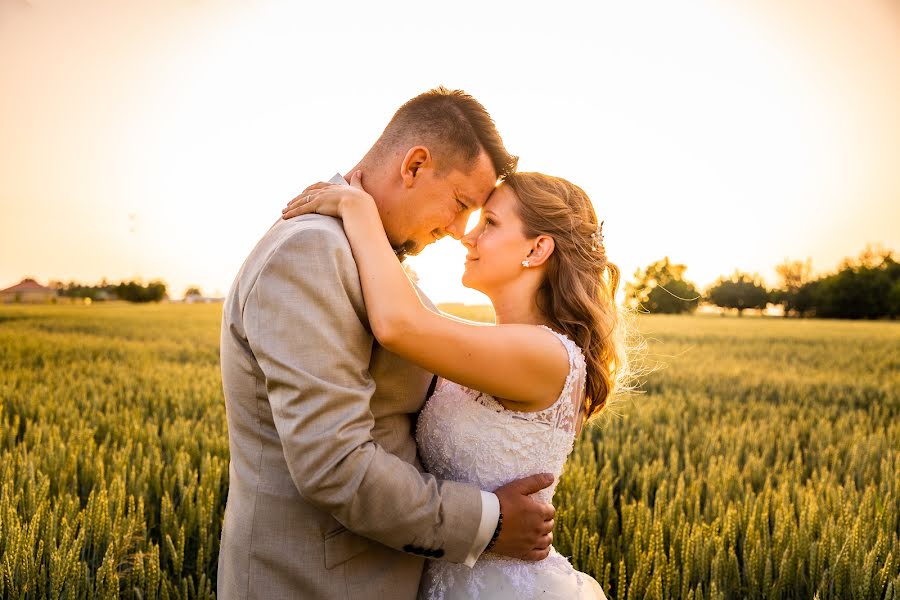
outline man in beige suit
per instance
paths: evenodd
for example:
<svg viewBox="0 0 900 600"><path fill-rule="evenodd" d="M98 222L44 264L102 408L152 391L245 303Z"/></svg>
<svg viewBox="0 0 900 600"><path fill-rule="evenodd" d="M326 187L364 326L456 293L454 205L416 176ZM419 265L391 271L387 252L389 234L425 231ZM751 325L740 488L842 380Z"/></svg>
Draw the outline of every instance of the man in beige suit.
<svg viewBox="0 0 900 600"><path fill-rule="evenodd" d="M433 375L380 348L370 332L356 265L339 220L312 214L277 223L263 236L240 270L224 306L221 342L221 362L231 453L229 488L218 567L219 598L383 598L414 599L426 557L472 565L488 545L493 552L531 560L543 559L548 553L553 507L533 501L528 495L552 483L551 477L539 475L511 483L490 493L459 482L441 481L422 471L413 436L415 419L433 384ZM515 168L516 159L507 153L488 113L470 95L439 88L412 99L399 109L377 142L353 170L361 170L378 207L386 231L399 256L417 252L443 235L462 236L470 213L483 205L496 183Z"/></svg>

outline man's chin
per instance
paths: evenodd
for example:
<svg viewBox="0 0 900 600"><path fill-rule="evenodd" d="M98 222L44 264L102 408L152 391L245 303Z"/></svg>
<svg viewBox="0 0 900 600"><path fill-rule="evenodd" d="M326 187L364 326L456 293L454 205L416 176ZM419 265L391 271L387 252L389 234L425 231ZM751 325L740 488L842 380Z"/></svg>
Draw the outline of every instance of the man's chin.
<svg viewBox="0 0 900 600"><path fill-rule="evenodd" d="M393 246L394 253L401 262L408 256L414 256L418 254L423 247L419 246L412 240L408 240L399 246Z"/></svg>

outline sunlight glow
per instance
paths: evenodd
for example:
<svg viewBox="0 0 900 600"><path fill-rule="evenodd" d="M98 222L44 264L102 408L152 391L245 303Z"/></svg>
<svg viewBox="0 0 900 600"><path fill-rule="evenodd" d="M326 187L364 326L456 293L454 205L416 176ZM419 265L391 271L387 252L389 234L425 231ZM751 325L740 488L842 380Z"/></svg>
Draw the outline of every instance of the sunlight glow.
<svg viewBox="0 0 900 600"><path fill-rule="evenodd" d="M481 218L482 210L478 209L471 214L468 220L466 227L466 234L476 227Z"/></svg>
<svg viewBox="0 0 900 600"><path fill-rule="evenodd" d="M887 0L846 3L694 0L676 3L555 2L551 7L508 2L417 5L416 11L386 11L376 3L188 2L179 0L81 1L0 2L0 90L0 288L29 275L42 280L165 279L174 298L195 284L211 295L224 295L245 256L290 198L311 183L350 168L372 144L398 105L436 84L467 89L489 109L522 170L538 170L570 179L589 192L604 228L608 256L629 280L635 269L665 256L688 265L686 276L702 287L736 268L757 272L774 285L774 267L784 259L812 257L816 270L829 270L871 242L900 250L900 10ZM459 284L466 249L447 238L410 261L434 301L485 301ZM407 69L410 58L426 53L429 60ZM471 44L447 44L462 30Z"/></svg>

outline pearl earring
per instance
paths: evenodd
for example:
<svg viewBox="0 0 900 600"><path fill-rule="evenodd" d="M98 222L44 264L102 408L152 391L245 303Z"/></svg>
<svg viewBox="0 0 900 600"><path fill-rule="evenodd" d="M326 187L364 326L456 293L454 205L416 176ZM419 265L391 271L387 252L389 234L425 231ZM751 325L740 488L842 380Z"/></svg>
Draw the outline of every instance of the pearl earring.
<svg viewBox="0 0 900 600"><path fill-rule="evenodd" d="M527 268L530 267L529 259L528 261L527 259L522 261L522 266Z"/></svg>

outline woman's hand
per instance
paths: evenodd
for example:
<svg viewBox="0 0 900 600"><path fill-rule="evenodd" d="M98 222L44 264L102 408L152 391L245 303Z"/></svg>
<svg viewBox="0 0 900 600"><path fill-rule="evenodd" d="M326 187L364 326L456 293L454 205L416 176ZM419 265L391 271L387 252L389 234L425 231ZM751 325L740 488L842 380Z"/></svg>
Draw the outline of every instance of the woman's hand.
<svg viewBox="0 0 900 600"><path fill-rule="evenodd" d="M362 177L361 171L357 170L352 175L349 187L344 185L321 183L314 184L305 190L288 204L282 212L282 218L287 219L306 214L315 213L341 218L349 207L355 204L366 203L374 203L374 199L363 189L361 181Z"/></svg>

